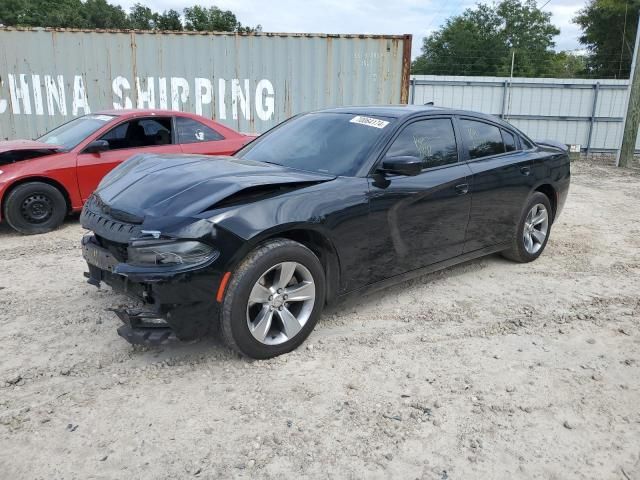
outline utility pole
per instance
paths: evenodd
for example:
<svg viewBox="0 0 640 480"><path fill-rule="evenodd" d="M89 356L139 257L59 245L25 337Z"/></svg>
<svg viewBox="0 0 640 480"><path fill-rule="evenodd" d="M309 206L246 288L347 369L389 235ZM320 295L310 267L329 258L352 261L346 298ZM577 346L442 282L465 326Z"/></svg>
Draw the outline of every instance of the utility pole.
<svg viewBox="0 0 640 480"><path fill-rule="evenodd" d="M640 122L640 65L639 58L640 22L640 15L637 28L633 58L631 69L629 91L625 119L623 129L623 135L622 144L616 160L617 167L627 167L632 163L635 150L635 146Z"/></svg>

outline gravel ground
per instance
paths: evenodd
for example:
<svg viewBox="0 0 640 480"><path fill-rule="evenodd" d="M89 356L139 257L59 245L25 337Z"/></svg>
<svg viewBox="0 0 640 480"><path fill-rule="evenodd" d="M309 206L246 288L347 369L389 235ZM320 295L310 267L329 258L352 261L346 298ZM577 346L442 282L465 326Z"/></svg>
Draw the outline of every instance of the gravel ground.
<svg viewBox="0 0 640 480"><path fill-rule="evenodd" d="M154 349L133 348L116 335L117 319L106 309L128 302L106 288L99 290L84 283L79 241L82 230L73 218L60 230L44 236L21 237L0 226L0 475L3 479L176 478L389 478L466 479L471 478L640 479L640 173L577 162L568 201L541 259L523 266L491 255L328 310L307 342L296 352L266 362L241 359L214 339Z"/></svg>

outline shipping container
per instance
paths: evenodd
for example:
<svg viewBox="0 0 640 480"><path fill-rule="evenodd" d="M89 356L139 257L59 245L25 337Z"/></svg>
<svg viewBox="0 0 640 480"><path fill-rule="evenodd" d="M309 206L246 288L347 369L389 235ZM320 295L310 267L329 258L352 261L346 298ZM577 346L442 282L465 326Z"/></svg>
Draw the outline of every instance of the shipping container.
<svg viewBox="0 0 640 480"><path fill-rule="evenodd" d="M109 31L1 28L0 33L0 138L34 138L75 116L106 109L139 108L159 108L194 112L219 121L240 131L261 133L296 113L332 106L360 104L387 104L408 103L411 35L390 36L271 33L236 34L232 33Z"/></svg>

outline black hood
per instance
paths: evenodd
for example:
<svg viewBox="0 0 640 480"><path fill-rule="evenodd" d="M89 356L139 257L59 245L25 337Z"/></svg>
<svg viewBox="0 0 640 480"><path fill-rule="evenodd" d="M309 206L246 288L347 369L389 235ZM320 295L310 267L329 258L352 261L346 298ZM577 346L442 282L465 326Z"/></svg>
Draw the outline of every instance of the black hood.
<svg viewBox="0 0 640 480"><path fill-rule="evenodd" d="M140 155L126 161L106 176L95 191L100 203L115 211L123 212L141 219L147 216L193 216L214 208L222 201L246 192L248 198L254 198L263 190L272 194L277 186L290 187L303 186L332 180L335 176L292 169L267 163L244 160L233 157L180 155Z"/></svg>

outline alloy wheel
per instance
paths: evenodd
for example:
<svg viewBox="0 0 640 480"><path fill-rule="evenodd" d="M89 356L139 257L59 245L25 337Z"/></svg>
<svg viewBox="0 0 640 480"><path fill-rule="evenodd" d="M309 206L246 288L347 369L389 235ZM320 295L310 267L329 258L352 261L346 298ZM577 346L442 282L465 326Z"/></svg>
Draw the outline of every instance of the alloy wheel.
<svg viewBox="0 0 640 480"><path fill-rule="evenodd" d="M262 344L271 345L278 345L290 340L299 333L310 318L315 303L316 291L314 280L309 270L302 264L295 262L282 262L272 267L262 274L253 287L249 296L246 315L248 328L255 339Z"/></svg>
<svg viewBox="0 0 640 480"><path fill-rule="evenodd" d="M547 208L542 204L540 203L533 206L526 217L524 225L523 237L525 250L530 254L536 254L543 246L548 233L549 223L549 218Z"/></svg>

